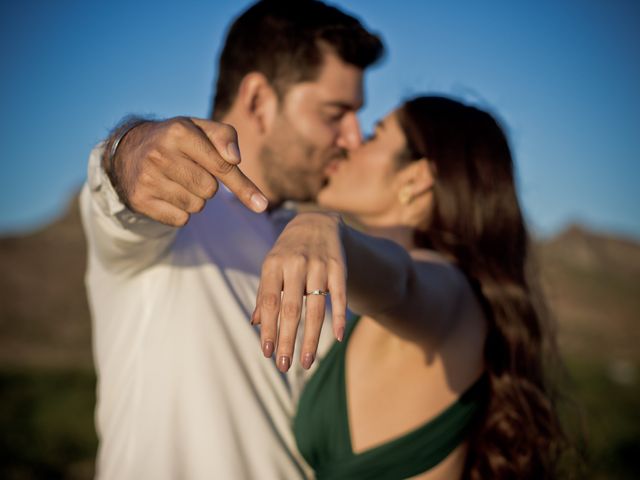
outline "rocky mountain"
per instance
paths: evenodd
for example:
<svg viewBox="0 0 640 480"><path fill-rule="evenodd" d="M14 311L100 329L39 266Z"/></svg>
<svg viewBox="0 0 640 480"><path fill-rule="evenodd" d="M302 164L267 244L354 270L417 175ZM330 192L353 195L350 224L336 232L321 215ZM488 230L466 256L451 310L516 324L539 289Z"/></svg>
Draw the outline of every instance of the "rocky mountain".
<svg viewBox="0 0 640 480"><path fill-rule="evenodd" d="M640 361L640 354L637 345L640 340L640 253L640 242L592 231L574 224L558 235L539 245L540 268L548 299L558 320L561 344L570 352L600 360L606 358Z"/></svg>
<svg viewBox="0 0 640 480"><path fill-rule="evenodd" d="M0 366L30 366L91 367L90 318L83 281L86 258L86 246L81 226L77 199L73 199L63 217L46 227L29 235L0 238Z"/></svg>

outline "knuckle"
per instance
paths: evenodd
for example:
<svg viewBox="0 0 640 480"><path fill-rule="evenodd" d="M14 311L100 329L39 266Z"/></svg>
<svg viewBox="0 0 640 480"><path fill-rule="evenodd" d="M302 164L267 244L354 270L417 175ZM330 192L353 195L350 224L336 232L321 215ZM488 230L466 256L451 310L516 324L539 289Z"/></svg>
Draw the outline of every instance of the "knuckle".
<svg viewBox="0 0 640 480"><path fill-rule="evenodd" d="M205 198L209 199L213 197L217 193L218 187L218 185L216 181L212 178L210 180L206 180L204 183L202 192Z"/></svg>
<svg viewBox="0 0 640 480"><path fill-rule="evenodd" d="M269 252L266 256L263 262L263 269L270 270L276 268L283 263L283 259L279 253L273 252Z"/></svg>
<svg viewBox="0 0 640 480"><path fill-rule="evenodd" d="M184 117L177 117L168 121L166 126L165 133L167 137L173 139L177 139L183 137L187 133L189 129L186 123L187 121Z"/></svg>
<svg viewBox="0 0 640 480"><path fill-rule="evenodd" d="M277 311L279 304L280 299L278 295L274 293L267 293L262 296L261 302L261 306L268 312L272 312Z"/></svg>
<svg viewBox="0 0 640 480"><path fill-rule="evenodd" d="M191 202L190 200L185 194L181 193L177 193L174 197L174 202L175 206L176 206L183 210L188 210L190 206Z"/></svg>
<svg viewBox="0 0 640 480"><path fill-rule="evenodd" d="M159 149L155 148L156 149L151 150L144 160L141 168L146 169L155 167L161 170L165 169L168 165L168 161L166 157L161 153Z"/></svg>
<svg viewBox="0 0 640 480"><path fill-rule="evenodd" d="M196 187L203 187L205 183L206 179L202 172L194 168L187 169L187 173L190 183Z"/></svg>
<svg viewBox="0 0 640 480"><path fill-rule="evenodd" d="M231 172L235 167L233 164L229 163L219 156L216 156L216 169L220 175L225 175Z"/></svg>
<svg viewBox="0 0 640 480"><path fill-rule="evenodd" d="M173 214L168 220L167 224L168 223L172 225L177 227L181 227L185 226L188 222L190 217L188 213L186 212L182 212L181 210L181 212Z"/></svg>
<svg viewBox="0 0 640 480"><path fill-rule="evenodd" d="M314 257L309 258L308 263L309 270L318 271L322 271L327 269L327 265L326 260L320 257L312 256Z"/></svg>
<svg viewBox="0 0 640 480"><path fill-rule="evenodd" d="M276 340L277 336L277 326L275 322L268 319L265 319L268 321L264 321L261 319L260 327L261 333L261 338L264 340Z"/></svg>
<svg viewBox="0 0 640 480"><path fill-rule="evenodd" d="M282 312L285 317L290 318L299 318L301 311L301 306L296 302L285 302L283 305Z"/></svg>
<svg viewBox="0 0 640 480"><path fill-rule="evenodd" d="M197 193L199 196L203 196L207 198L211 198L215 192L214 179L210 175L205 172L195 169L190 169L189 172L189 177L190 183L193 187L193 191Z"/></svg>
<svg viewBox="0 0 640 480"><path fill-rule="evenodd" d="M338 270L343 270L344 266L342 259L339 258L334 256L329 256L326 260L326 262L329 266L330 268Z"/></svg>
<svg viewBox="0 0 640 480"><path fill-rule="evenodd" d="M294 269L303 269L307 266L309 261L309 257L305 253L301 252L293 252L288 260Z"/></svg>
<svg viewBox="0 0 640 480"><path fill-rule="evenodd" d="M145 186L153 186L155 182L153 177L149 171L148 169L142 169L139 173L137 179L137 183L138 183Z"/></svg>
<svg viewBox="0 0 640 480"><path fill-rule="evenodd" d="M224 140L237 140L237 132L235 128L229 124L220 122L217 130L216 131L216 135L219 139Z"/></svg>
<svg viewBox="0 0 640 480"><path fill-rule="evenodd" d="M205 203L206 203L204 199L198 198L192 199L190 211L193 213L197 213L202 211L204 209Z"/></svg>

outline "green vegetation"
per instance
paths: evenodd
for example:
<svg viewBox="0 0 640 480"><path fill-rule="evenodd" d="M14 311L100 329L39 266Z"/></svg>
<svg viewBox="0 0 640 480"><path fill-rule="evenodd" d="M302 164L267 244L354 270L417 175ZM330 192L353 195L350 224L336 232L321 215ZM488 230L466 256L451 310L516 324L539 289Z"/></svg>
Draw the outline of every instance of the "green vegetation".
<svg viewBox="0 0 640 480"><path fill-rule="evenodd" d="M634 480L640 478L640 411L637 406L640 395L640 384L637 378L628 378L628 383L620 381L612 370L614 366L582 359L573 358L567 363L574 383L569 393L577 403L584 423L586 442L588 478L601 480ZM630 365L628 370L638 372L638 365ZM575 412L568 412L572 419L576 417Z"/></svg>
<svg viewBox="0 0 640 480"><path fill-rule="evenodd" d="M97 443L93 422L93 411L95 400L95 377L93 372L84 370L73 371L41 370L5 370L0 373L0 477L7 480L18 479L70 479L91 478L93 474L93 464Z"/></svg>
<svg viewBox="0 0 640 480"><path fill-rule="evenodd" d="M87 479L93 477L93 461L97 443L93 423L95 378L91 371L27 370L0 371L0 432L0 479ZM640 412L637 401L640 397L640 385L637 378L628 384L623 384L612 375L610 365L572 357L567 364L574 382L569 393L579 405L587 437L587 475L580 477L598 480L628 480L640 478ZM574 423L578 416L575 411L567 411L567 415Z"/></svg>

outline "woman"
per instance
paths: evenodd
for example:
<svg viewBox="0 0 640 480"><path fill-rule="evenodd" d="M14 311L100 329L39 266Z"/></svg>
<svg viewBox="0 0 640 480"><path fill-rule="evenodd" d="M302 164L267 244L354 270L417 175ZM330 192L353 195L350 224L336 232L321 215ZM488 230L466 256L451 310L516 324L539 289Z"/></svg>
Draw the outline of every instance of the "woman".
<svg viewBox="0 0 640 480"><path fill-rule="evenodd" d="M288 225L264 263L254 320L260 324L264 355L271 356L275 348L278 367L285 372L290 366L303 296L307 297L301 360L306 369L314 361L326 291L331 292L334 333L339 340L319 366L302 395L294 427L299 448L319 478L536 479L554 477L554 461L563 434L554 406L555 393L542 365L555 353L554 339L534 303L534 292L527 273L529 244L514 185L512 161L508 144L500 127L488 113L447 98L431 96L410 100L378 124L374 135L344 161L330 167L329 181L317 199L323 207L352 216L367 234L346 227L335 214L301 213ZM349 308L361 315L344 333L347 285Z"/></svg>

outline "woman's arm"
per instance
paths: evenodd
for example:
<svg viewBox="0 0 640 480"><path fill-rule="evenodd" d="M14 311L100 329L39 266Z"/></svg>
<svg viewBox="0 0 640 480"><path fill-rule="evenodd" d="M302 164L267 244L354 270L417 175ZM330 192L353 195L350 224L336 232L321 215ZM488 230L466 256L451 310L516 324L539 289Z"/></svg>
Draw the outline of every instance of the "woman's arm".
<svg viewBox="0 0 640 480"><path fill-rule="evenodd" d="M368 235L343 225L341 238L345 252L348 275L348 305L352 311L371 317L395 333L414 337L418 340L426 338L432 338L442 333L446 323L462 300L465 292L466 280L459 270L432 252L420 251L409 252L393 241Z"/></svg>
<svg viewBox="0 0 640 480"><path fill-rule="evenodd" d="M395 242L361 233L345 225L337 215L322 213L302 213L289 223L264 261L253 323L261 323L261 337L264 355L269 357L276 351L277 366L283 371L289 370L305 292L316 290L328 290L331 295L334 336L341 341L344 330L348 288L348 304L354 312L369 316L400 334L410 335L436 333L456 305L464 278L452 265L424 257L415 258ZM309 367L314 358L325 307L324 297L320 295L307 295L305 325L301 356L302 366Z"/></svg>

